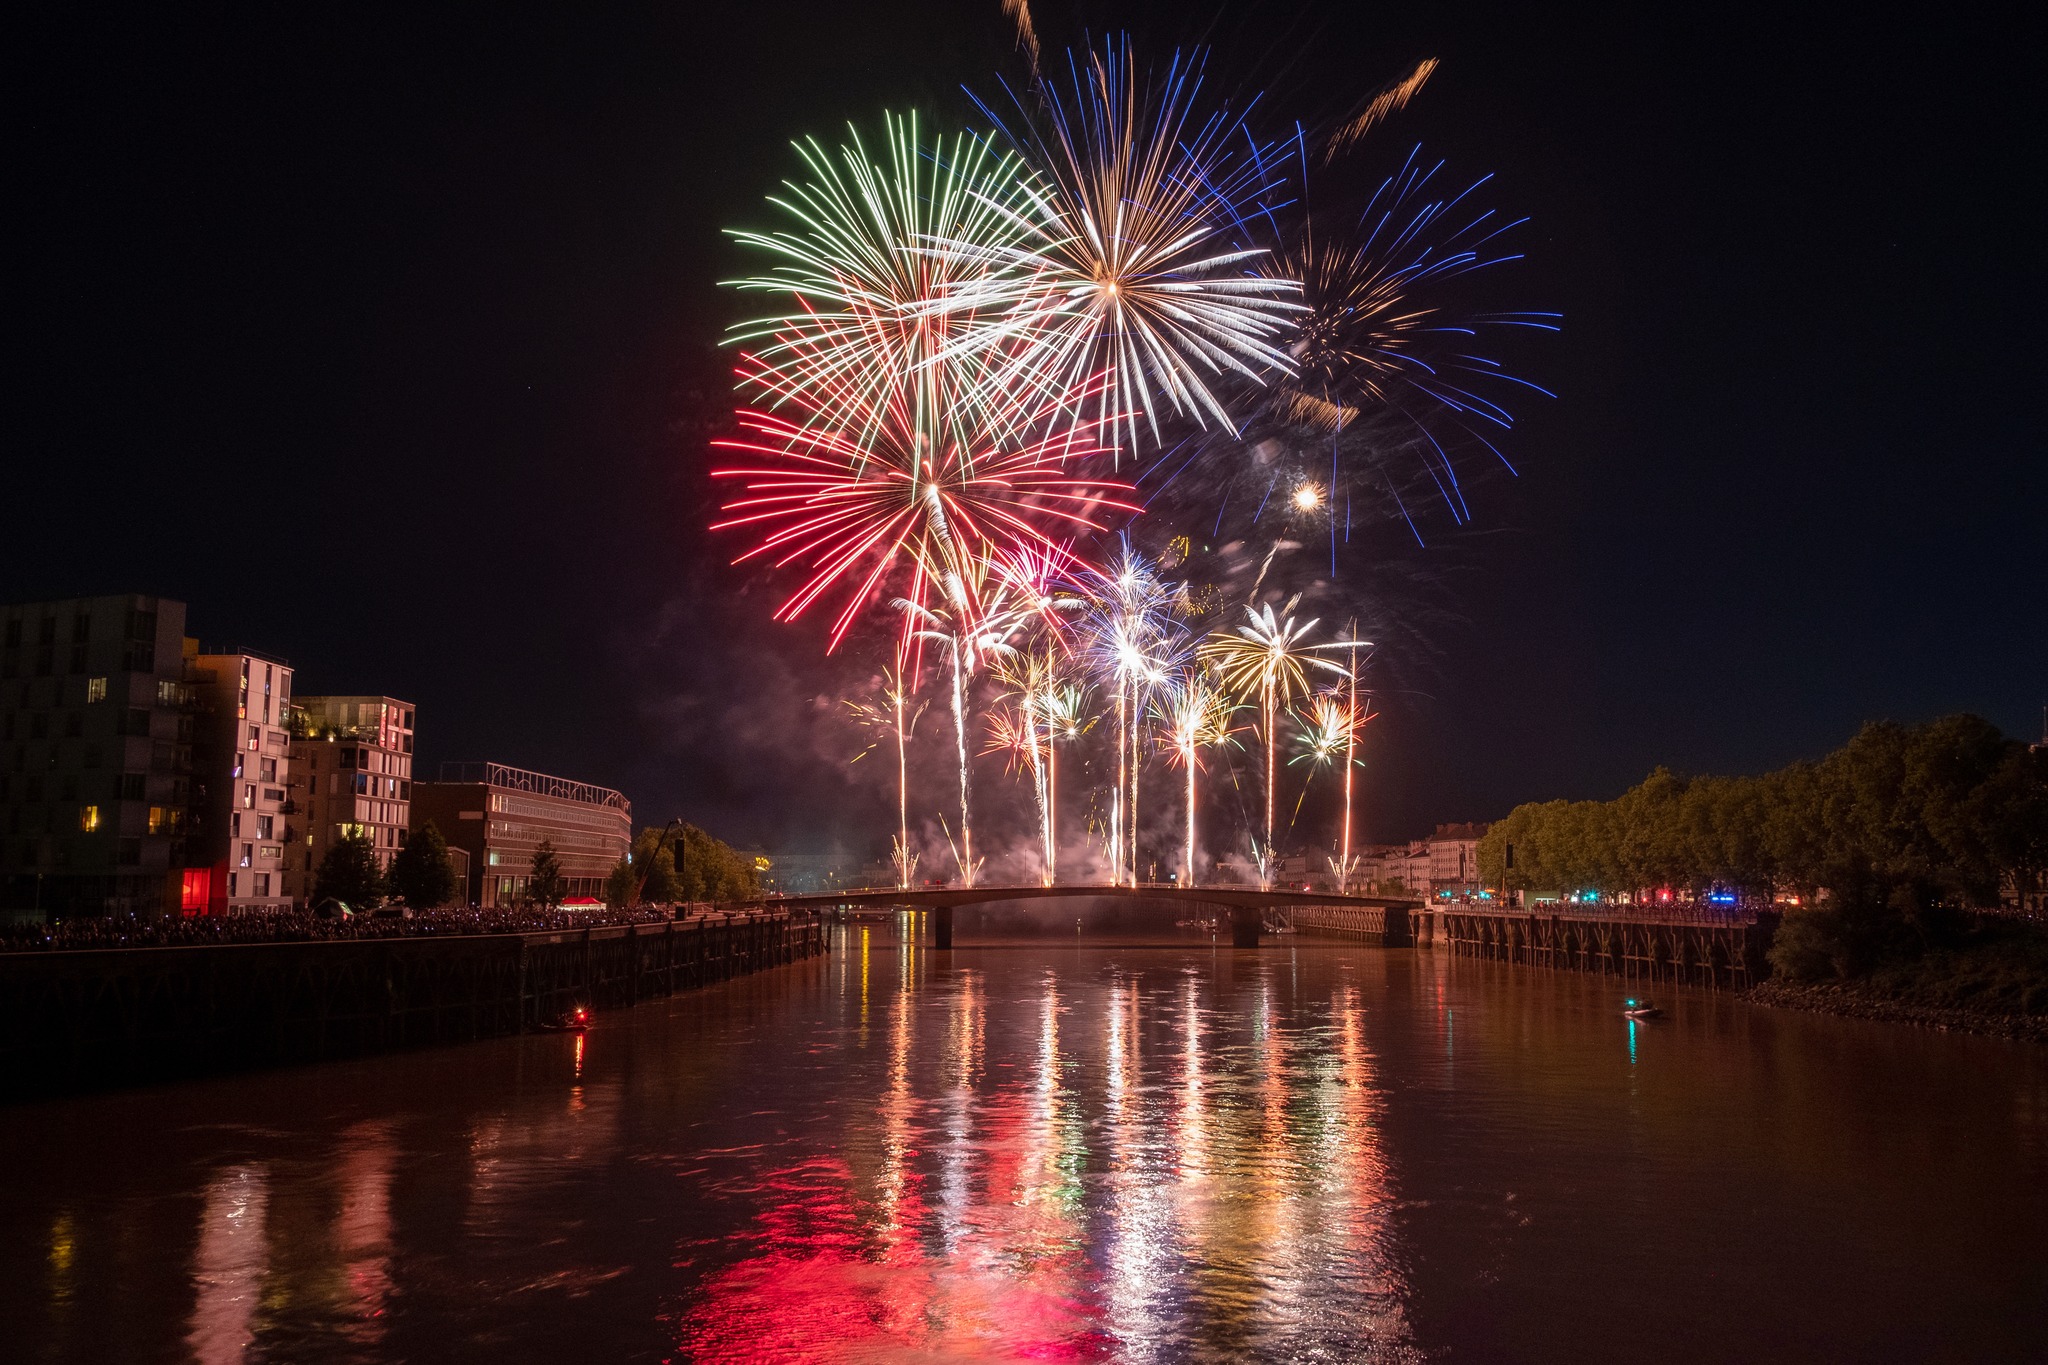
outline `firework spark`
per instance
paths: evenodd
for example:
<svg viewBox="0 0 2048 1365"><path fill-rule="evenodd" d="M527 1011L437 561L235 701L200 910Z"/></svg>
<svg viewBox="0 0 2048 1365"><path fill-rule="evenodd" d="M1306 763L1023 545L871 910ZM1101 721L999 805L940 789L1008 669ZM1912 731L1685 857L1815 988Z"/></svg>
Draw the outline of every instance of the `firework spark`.
<svg viewBox="0 0 2048 1365"><path fill-rule="evenodd" d="M845 580L849 590L831 628L830 647L835 649L861 610L896 570L908 575L907 599L923 607L938 593L957 600L961 567L1028 547L1054 559L1067 553L1045 528L1102 531L1106 513L1136 509L1118 498L1130 485L1081 475L1069 465L1098 451L1069 429L1014 447L987 430L963 440L916 411L916 391L908 386L880 390L881 411L871 413L861 406L874 392L864 384L843 393L839 404L813 405L826 395L801 386L781 390L786 413L743 410L738 416L747 438L713 441L715 447L744 452L758 463L712 470L715 478L745 480L745 495L723 504L727 516L711 528L756 527L762 539L734 562L766 557L778 568L800 563L810 575L774 613L777 620L792 620ZM754 371L763 386L775 384L775 373Z"/></svg>
<svg viewBox="0 0 2048 1365"><path fill-rule="evenodd" d="M1155 708L1155 715L1165 728L1158 741L1168 754L1186 770L1184 884L1189 887L1196 885L1195 858L1196 839L1198 750L1235 743L1231 721L1238 707L1227 694L1202 673L1189 671L1177 675L1164 695L1164 704Z"/></svg>
<svg viewBox="0 0 2048 1365"><path fill-rule="evenodd" d="M1082 401L1077 418L1138 443L1140 418L1156 440L1162 409L1205 425L1235 426L1216 381L1228 374L1256 384L1294 367L1279 342L1300 305L1295 281L1250 269L1267 254L1242 229L1246 206L1277 197L1272 167L1238 116L1198 114L1202 61L1177 56L1157 83L1139 80L1127 45L1113 44L1070 65L1070 91L1041 80L1030 96L1017 98L1013 129L985 107L1041 173L1024 183L1025 208L992 198L990 205L1021 241L946 239L934 248L951 262L981 264L983 274L950 284L924 307L929 315L951 319L970 314L980 325L960 327L946 354L974 360L1004 392ZM1099 391L1083 394L1086 379L1107 376Z"/></svg>
<svg viewBox="0 0 2048 1365"><path fill-rule="evenodd" d="M1308 643L1308 637L1318 621L1299 622L1270 605L1257 609L1247 608L1247 622L1231 632L1217 632L1201 645L1199 655L1215 669L1221 682L1241 695L1258 697L1261 711L1261 733L1266 748L1265 853L1261 861L1262 883L1268 881L1273 858L1278 718L1282 710L1296 693L1307 691L1310 670L1343 673L1342 667L1319 654L1338 645Z"/></svg>

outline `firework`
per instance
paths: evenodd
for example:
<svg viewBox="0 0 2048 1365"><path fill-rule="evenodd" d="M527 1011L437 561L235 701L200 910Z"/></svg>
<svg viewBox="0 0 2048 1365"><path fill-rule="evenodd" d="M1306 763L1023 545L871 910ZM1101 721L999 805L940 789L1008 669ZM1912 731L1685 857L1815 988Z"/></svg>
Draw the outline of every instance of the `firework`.
<svg viewBox="0 0 2048 1365"><path fill-rule="evenodd" d="M899 760L899 832L891 858L898 868L900 888L907 889L911 884L915 858L909 847L907 812L907 744L917 721L923 714L925 703L919 703L913 708L909 707L910 695L902 671L884 670L881 681L882 703L846 702L856 723L873 730L886 731L893 735Z"/></svg>
<svg viewBox="0 0 2048 1365"><path fill-rule="evenodd" d="M1162 408L1205 425L1235 426L1217 383L1225 374L1258 384L1293 367L1279 342L1299 305L1295 281L1250 269L1267 254L1243 231L1246 211L1278 193L1273 166L1238 116L1198 113L1202 62L1177 55L1158 82L1139 80L1127 45L1115 44L1070 64L1070 89L1038 81L1008 123L983 105L1040 173L1022 182L1022 204L992 196L988 204L1019 240L951 238L936 247L949 262L982 267L931 297L922 313L947 320L971 317L947 346L948 359L973 362L1002 392L1058 398L1087 423L1139 440L1139 418L1156 439ZM1101 389L1086 393L1086 380L1104 376Z"/></svg>
<svg viewBox="0 0 2048 1365"><path fill-rule="evenodd" d="M841 404L876 424L902 397L890 391L909 385L918 415L1006 434L1018 415L974 369L994 352L956 344L982 325L973 309L932 312L929 301L985 276L989 253L1020 250L1031 238L1019 218L1033 207L1020 160L962 132L951 140L923 141L915 115L883 117L883 156L872 157L857 128L835 157L813 139L793 144L810 174L804 182L785 182L786 195L770 199L794 224L773 232L733 231L730 236L775 258L767 273L729 282L743 291L785 300L786 310L739 323L732 339L751 345L753 363L773 377L765 387L776 405L796 401L814 415L836 416ZM943 402L916 401L926 387L944 396ZM955 443L974 439L964 428L949 433ZM872 431L854 430L855 444L863 444Z"/></svg>
<svg viewBox="0 0 2048 1365"><path fill-rule="evenodd" d="M1273 854L1278 716L1294 694L1307 690L1310 670L1343 673L1341 666L1319 655L1321 651L1339 646L1309 644L1307 638L1317 621L1298 622L1290 615L1283 616L1270 605L1258 609L1246 608L1247 622L1231 632L1217 632L1202 644L1198 654L1214 668L1224 686L1260 699L1262 737L1266 746L1265 854L1261 861L1263 883Z"/></svg>
<svg viewBox="0 0 2048 1365"><path fill-rule="evenodd" d="M1065 555L1046 527L1099 531L1108 512L1137 510L1117 497L1130 485L1076 474L1069 463L1097 452L1069 428L1020 445L1007 445L991 430L957 440L957 431L919 411L920 387L855 385L839 394L844 401L817 406L826 392L796 385L775 391L777 372L754 370L757 382L786 399L783 412L742 411L738 418L747 437L712 442L715 447L747 453L756 463L712 470L715 478L744 480L744 495L723 504L727 516L711 529L754 528L762 538L734 562L768 557L777 568L800 563L810 575L776 610L776 620L792 620L844 581L849 589L831 630L829 648L836 647L860 611L895 570L909 576L905 599L925 607L936 591L957 600L963 576L959 567L1030 546L1047 556ZM877 394L883 405L878 413L861 406Z"/></svg>
<svg viewBox="0 0 2048 1365"><path fill-rule="evenodd" d="M1186 769L1186 828L1184 862L1185 885L1191 888L1196 884L1195 868L1198 750L1235 742L1231 720L1238 706L1203 673L1188 671L1176 676L1164 695L1164 705L1154 710L1165 729L1159 738L1163 748Z"/></svg>
<svg viewBox="0 0 2048 1365"><path fill-rule="evenodd" d="M1086 574L1083 588L1088 604L1083 624L1089 665L1115 690L1118 751L1118 780L1110 811L1112 882L1136 881L1138 805L1146 697L1186 656L1186 636L1171 615L1181 593L1161 578L1156 567L1123 541L1119 558Z"/></svg>

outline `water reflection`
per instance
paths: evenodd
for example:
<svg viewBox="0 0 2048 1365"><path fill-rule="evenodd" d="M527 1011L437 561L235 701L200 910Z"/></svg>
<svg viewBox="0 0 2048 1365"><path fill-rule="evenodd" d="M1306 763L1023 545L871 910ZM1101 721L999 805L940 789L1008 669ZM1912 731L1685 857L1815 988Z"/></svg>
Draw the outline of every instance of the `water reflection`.
<svg viewBox="0 0 2048 1365"><path fill-rule="evenodd" d="M223 1365L240 1361L253 1338L253 1328L266 1259L264 1242L268 1194L268 1173L262 1166L240 1166L220 1171L207 1185L197 1248L193 1256L194 1303L186 1342L199 1365Z"/></svg>
<svg viewBox="0 0 2048 1365"><path fill-rule="evenodd" d="M0 1218L0 1319L27 1324L0 1357L27 1360L357 1361L1063 1359L1634 1360L1654 1319L1660 1360L2011 1356L2033 1336L2048 1276L2035 1250L2048 1187L2048 1057L1975 1040L1770 1013L1694 992L1655 1025L1627 1025L1600 982L1364 949L1029 948L931 953L887 927L850 926L831 957L600 1020L587 1038L559 1033L42 1108L22 1122ZM140 1153L117 1140L136 1131L162 1135Z"/></svg>
<svg viewBox="0 0 2048 1365"><path fill-rule="evenodd" d="M993 1003L982 971L935 969L908 943L897 948L897 995L886 1004L887 1060L876 1104L850 1108L829 1150L781 1168L750 1196L749 1250L699 1288L683 1317L676 1345L692 1359L746 1359L766 1342L801 1357L866 1358L898 1351L950 1358L1139 1359L1340 1352L1347 1360L1406 1356L1398 1271L1386 1258L1386 1163L1377 1138L1372 1073L1357 990L1346 985L1329 1002L1283 1009L1270 968L1247 958L1248 981L1231 982L1194 963L1042 971L1024 995ZM1034 1026L991 1036L990 1015Z"/></svg>

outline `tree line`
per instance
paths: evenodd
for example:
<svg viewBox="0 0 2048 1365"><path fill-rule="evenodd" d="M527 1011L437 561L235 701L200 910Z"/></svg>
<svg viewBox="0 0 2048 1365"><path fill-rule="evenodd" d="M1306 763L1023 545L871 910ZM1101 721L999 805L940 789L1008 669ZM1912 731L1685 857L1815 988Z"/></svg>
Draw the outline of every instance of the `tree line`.
<svg viewBox="0 0 2048 1365"><path fill-rule="evenodd" d="M684 824L678 834L665 838L665 830L649 827L638 831L630 858L617 863L608 878L606 902L614 906L638 903L731 902L756 899L761 895L758 872L753 859L694 826Z"/></svg>
<svg viewBox="0 0 2048 1365"><path fill-rule="evenodd" d="M1616 800L1524 804L1493 825L1478 848L1480 872L1490 885L1538 891L1649 892L1662 889L1698 896L1717 886L1758 899L1789 891L1842 913L1918 924L1948 911L1996 905L2003 889L2028 894L2048 869L2048 754L2007 737L1979 716L1955 715L1913 727L1884 722L1868 724L1848 743L1822 758L1753 777L1683 777L1661 767Z"/></svg>

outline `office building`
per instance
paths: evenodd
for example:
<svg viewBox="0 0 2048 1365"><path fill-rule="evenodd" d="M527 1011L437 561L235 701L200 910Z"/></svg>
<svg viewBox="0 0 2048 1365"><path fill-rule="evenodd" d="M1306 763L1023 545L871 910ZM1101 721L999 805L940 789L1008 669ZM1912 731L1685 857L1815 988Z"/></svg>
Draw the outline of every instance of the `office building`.
<svg viewBox="0 0 2048 1365"><path fill-rule="evenodd" d="M550 844L564 874L564 896L602 896L609 872L630 850L632 834L631 805L618 791L484 761L441 764L438 781L414 784L411 814L415 831L432 820L451 847L468 854L467 900L487 907L513 905L526 898L534 851L544 841Z"/></svg>
<svg viewBox="0 0 2048 1365"><path fill-rule="evenodd" d="M331 848L344 837L359 834L369 839L380 867L388 870L393 857L406 843L410 827L415 708L409 703L382 696L300 696L290 713L291 803L303 824L305 838L291 848L286 873L286 892L301 905L311 903L318 869Z"/></svg>
<svg viewBox="0 0 2048 1365"><path fill-rule="evenodd" d="M0 607L0 913L46 916L107 913L157 915L178 907L193 776L193 718L182 648L186 609L182 602L141 595L112 595Z"/></svg>

